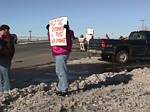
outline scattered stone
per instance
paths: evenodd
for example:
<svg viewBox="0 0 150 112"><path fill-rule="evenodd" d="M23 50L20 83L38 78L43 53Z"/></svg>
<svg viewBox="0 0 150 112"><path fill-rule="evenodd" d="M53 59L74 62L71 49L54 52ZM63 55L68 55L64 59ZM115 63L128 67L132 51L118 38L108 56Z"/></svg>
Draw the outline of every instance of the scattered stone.
<svg viewBox="0 0 150 112"><path fill-rule="evenodd" d="M4 93L0 93L0 110L2 110L2 112L101 112L99 111L106 112L140 112L138 111L145 112L149 112L150 108L150 88L149 90L150 82L150 68L144 67L145 68L141 68L135 69L130 72L128 72L125 70L121 72L117 73L111 73L113 72L108 73L98 74L90 74L92 75L83 79L80 78L71 83L69 87L69 92L72 92L69 95L64 97L56 95L55 93L57 90L57 84L56 82L49 85L42 83L38 85L31 85L28 87L22 89L18 89L16 88L10 91Z"/></svg>

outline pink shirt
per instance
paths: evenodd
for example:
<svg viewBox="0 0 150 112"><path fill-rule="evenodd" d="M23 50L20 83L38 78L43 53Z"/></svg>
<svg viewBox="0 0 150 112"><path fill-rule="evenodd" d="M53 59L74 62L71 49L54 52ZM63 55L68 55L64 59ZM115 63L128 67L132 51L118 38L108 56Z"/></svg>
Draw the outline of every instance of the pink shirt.
<svg viewBox="0 0 150 112"><path fill-rule="evenodd" d="M69 30L66 35L67 42L67 46L51 46L52 54L53 56L62 55L67 55L71 52L72 46L72 40L74 37L74 32L71 30ZM50 37L48 34L49 39L48 39L50 42Z"/></svg>

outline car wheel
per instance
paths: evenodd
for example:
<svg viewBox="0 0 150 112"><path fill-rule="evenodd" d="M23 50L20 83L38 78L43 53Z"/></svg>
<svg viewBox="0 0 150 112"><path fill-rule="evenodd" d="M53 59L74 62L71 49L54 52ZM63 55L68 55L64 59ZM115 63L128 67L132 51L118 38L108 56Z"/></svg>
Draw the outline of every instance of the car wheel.
<svg viewBox="0 0 150 112"><path fill-rule="evenodd" d="M119 51L116 55L116 61L120 63L126 63L127 62L129 57L128 56L128 52L124 51Z"/></svg>

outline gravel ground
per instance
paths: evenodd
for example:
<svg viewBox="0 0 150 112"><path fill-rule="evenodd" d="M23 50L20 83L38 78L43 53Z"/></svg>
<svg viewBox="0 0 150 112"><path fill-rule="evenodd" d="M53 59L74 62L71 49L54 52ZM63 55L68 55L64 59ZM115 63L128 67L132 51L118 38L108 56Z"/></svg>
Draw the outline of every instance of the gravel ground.
<svg viewBox="0 0 150 112"><path fill-rule="evenodd" d="M69 94L64 97L56 95L57 88L56 86L56 82L49 85L42 83L39 85L31 85L28 87L21 89L14 89L9 92L1 93L0 94L0 110L3 112L150 112L150 68L144 67L146 68L143 68L135 69L129 72L125 71L124 71L117 73L112 73L112 72L100 74L91 74L91 76L87 77L84 79L79 78L79 79L70 84L69 93Z"/></svg>

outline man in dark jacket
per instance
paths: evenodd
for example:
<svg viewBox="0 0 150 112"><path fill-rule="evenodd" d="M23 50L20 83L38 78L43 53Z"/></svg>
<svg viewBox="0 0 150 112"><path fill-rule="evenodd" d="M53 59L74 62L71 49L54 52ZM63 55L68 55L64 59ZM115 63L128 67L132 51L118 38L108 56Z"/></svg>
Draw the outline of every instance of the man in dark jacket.
<svg viewBox="0 0 150 112"><path fill-rule="evenodd" d="M0 90L1 92L10 90L10 82L9 80L10 76L10 72L11 62L15 52L14 41L14 40L10 33L9 34L9 29L10 29L8 25L4 25L0 26L1 35L0 36Z"/></svg>

